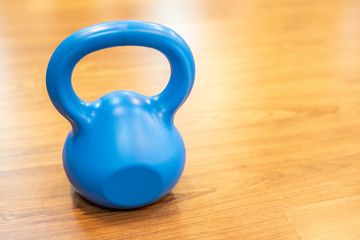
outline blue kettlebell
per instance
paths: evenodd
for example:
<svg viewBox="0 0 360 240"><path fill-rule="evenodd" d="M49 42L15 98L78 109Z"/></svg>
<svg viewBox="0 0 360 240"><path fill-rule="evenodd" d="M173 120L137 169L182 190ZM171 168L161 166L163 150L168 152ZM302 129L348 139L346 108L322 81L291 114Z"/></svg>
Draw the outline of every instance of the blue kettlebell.
<svg viewBox="0 0 360 240"><path fill-rule="evenodd" d="M67 137L63 150L63 162L67 177L77 192L87 199L94 203L105 207L119 209L127 209L140 207L153 203L166 195L175 186L182 174L185 162L185 148L181 135L175 127L173 122L174 114L187 98L193 86L195 71L194 61L191 51L185 41L176 33L167 27L154 23L138 21L115 21L95 25L82 29L70 35L57 47L49 61L46 78L47 89L51 100L55 107L71 124L72 128ZM171 75L168 85L159 95L149 97L130 91L117 91L109 93L92 102L81 100L75 93L72 87L71 80L72 72L75 66L85 55L98 50L110 47L130 45L148 47L156 49L163 53L171 64Z"/></svg>

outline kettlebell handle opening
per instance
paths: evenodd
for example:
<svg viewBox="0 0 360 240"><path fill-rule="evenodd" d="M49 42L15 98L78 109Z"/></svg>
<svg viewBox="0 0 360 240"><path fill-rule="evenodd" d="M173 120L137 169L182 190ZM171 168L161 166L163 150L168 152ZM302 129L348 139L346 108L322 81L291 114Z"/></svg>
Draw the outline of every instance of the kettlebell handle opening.
<svg viewBox="0 0 360 240"><path fill-rule="evenodd" d="M193 56L190 49L184 40L176 33L172 30L159 24L149 22L137 21L115 21L95 25L82 29L72 34L63 41L55 50L49 62L46 77L47 89L51 100L58 111L72 124L73 128L77 128L78 124L89 122L91 117L91 104L79 98L74 91L71 80L73 70L78 62L85 56L90 53L106 48L120 46L139 46L153 48L163 53L170 63L171 71L171 75L168 83L164 90L159 94L152 97L154 104L163 115L168 116L172 119L177 109L181 106L188 96L192 88L195 75L195 68Z"/></svg>

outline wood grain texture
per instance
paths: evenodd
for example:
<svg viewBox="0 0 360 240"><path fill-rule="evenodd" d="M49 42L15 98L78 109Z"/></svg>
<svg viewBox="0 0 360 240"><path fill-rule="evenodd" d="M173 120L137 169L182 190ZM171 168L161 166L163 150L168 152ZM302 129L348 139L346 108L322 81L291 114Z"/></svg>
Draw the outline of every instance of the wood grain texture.
<svg viewBox="0 0 360 240"><path fill-rule="evenodd" d="M302 238L306 240L339 239L360 239L360 212L359 210L360 196L350 197L314 203L293 207L285 211L290 220Z"/></svg>
<svg viewBox="0 0 360 240"><path fill-rule="evenodd" d="M360 239L360 49L360 2L355 0L287 1L214 1L143 1L39 1L1 0L0 6L0 239L226 239L267 240ZM63 170L61 156L62 146L70 126L56 111L48 98L45 85L45 74L48 61L55 48L63 39L76 30L96 23L124 19L148 20L168 26L178 32L190 45L196 61L197 73L194 88L189 98L176 115L175 122L184 139L187 149L187 164L182 178L170 194L152 206L130 211L114 211L101 208L89 203L72 190ZM159 93L166 85L170 72L166 59L159 53L150 49L131 47L122 47L99 51L86 56L75 68L73 76L74 87L79 96L86 100L93 100L110 91L125 89L150 95Z"/></svg>

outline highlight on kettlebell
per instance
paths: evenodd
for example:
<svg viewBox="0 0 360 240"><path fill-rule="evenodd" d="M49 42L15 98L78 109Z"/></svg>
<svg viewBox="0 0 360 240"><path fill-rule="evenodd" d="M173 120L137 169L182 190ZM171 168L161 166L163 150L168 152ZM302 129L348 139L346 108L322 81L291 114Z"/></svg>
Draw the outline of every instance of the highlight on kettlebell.
<svg viewBox="0 0 360 240"><path fill-rule="evenodd" d="M195 74L195 66L193 57L190 49L184 40L174 31L159 24L140 21L115 21L94 25L80 30L67 37L55 50L48 64L46 79L48 94L55 108L70 122L72 128L67 136L63 150L63 165L69 181L77 192L90 201L104 207L119 209L128 209L141 207L153 203L168 194L181 177L185 163L185 146L180 134L174 125L173 120L175 112L183 103L189 95L193 85ZM158 50L166 56L171 66L171 77L165 89L158 95L149 97L135 92L122 90L109 93L93 102L87 102L79 98L73 90L71 79L72 72L76 64L86 55L92 52L106 48L117 46L130 46L148 47Z"/></svg>

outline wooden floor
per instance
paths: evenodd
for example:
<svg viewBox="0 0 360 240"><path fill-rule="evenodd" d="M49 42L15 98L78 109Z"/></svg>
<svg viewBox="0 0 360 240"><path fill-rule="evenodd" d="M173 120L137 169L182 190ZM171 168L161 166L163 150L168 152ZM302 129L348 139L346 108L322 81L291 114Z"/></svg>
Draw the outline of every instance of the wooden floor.
<svg viewBox="0 0 360 240"><path fill-rule="evenodd" d="M299 1L236 1L190 1L144 1L56 0L40 1L0 0L0 236L0 240L53 239L190 239L289 240L360 240L360 1ZM187 162L182 178L170 194L151 206L131 211L116 211L100 208L88 202L72 190L63 169L61 155L63 144L71 125L53 108L47 95L45 77L48 60L59 43L72 32L96 23L124 19L146 20L163 24L175 30L187 41L194 54L197 70L194 88L189 98L176 115L175 122L184 139L187 150ZM132 90L148 95L156 95L166 86L170 73L169 65L163 55L151 49L131 47L122 47L103 50L86 56L76 67L73 74L73 85L78 95L85 100L94 100L108 92L120 89Z"/></svg>

